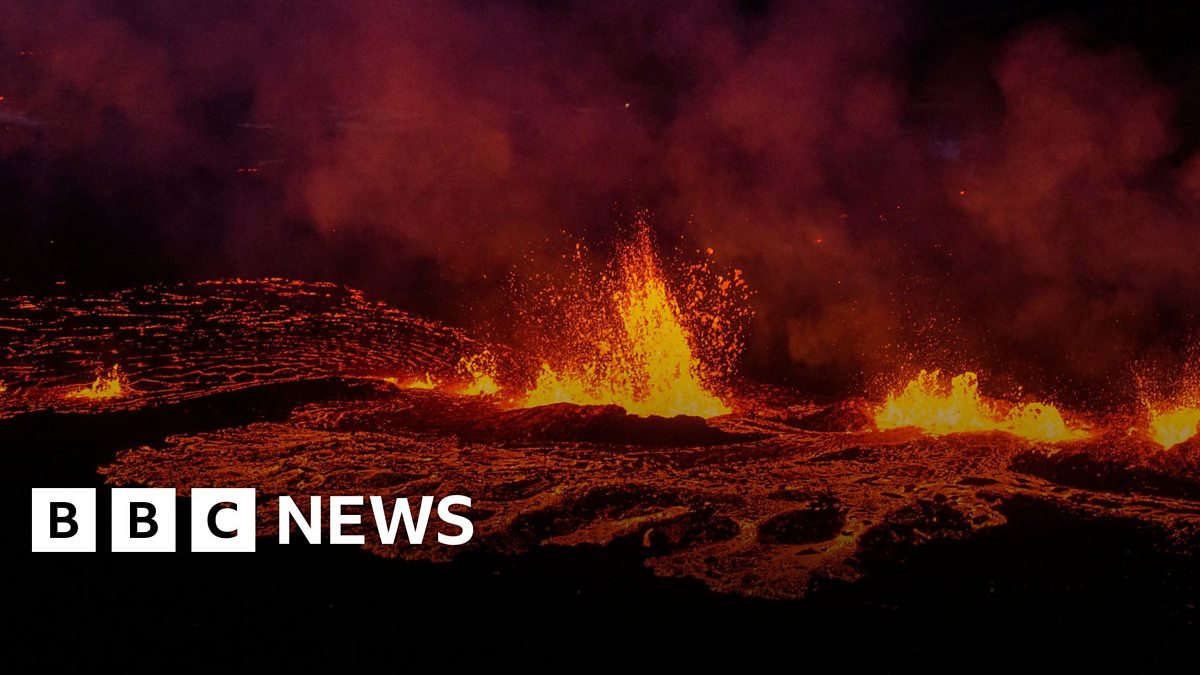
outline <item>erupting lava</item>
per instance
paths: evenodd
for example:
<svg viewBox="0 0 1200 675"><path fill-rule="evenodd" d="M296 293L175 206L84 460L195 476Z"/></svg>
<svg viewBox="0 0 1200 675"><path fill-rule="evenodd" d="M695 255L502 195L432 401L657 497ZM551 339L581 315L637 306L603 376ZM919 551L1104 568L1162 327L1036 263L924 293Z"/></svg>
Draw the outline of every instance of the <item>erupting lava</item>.
<svg viewBox="0 0 1200 675"><path fill-rule="evenodd" d="M467 395L492 395L498 393L500 388L496 381L496 366L495 359L489 351L485 350L477 354L462 358L459 362L457 367L460 372L469 382L461 391ZM433 388L432 384L428 387L409 387L412 388Z"/></svg>
<svg viewBox="0 0 1200 675"><path fill-rule="evenodd" d="M557 345L555 355L544 360L534 388L526 394L523 405L529 407L557 403L588 405L615 404L638 416L686 414L708 418L731 412L728 404L712 391L707 380L711 375L700 357L695 332L684 319L698 319L698 313L685 314L669 288L646 226L640 223L631 239L619 247L614 270L600 280L604 295L577 312L572 328L580 334ZM706 317L704 327L718 332L723 329L721 318ZM739 273L735 278L740 288L745 288ZM733 281L721 279L725 291Z"/></svg>
<svg viewBox="0 0 1200 675"><path fill-rule="evenodd" d="M1197 435L1200 424L1200 406L1185 406L1161 412L1151 410L1150 433L1151 438L1164 448L1170 448Z"/></svg>
<svg viewBox="0 0 1200 675"><path fill-rule="evenodd" d="M400 386L407 389L430 390L436 388L437 382L433 379L429 373L425 373L424 377L419 379L414 379Z"/></svg>
<svg viewBox="0 0 1200 675"><path fill-rule="evenodd" d="M904 427L918 427L928 434L937 436L960 432L1003 431L1027 439L1050 442L1078 439L1086 436L1085 432L1068 428L1060 413L1054 406L1043 403L1014 404L1005 414L995 404L983 399L978 390L978 376L970 371L952 378L948 387L939 371L922 371L900 391L889 395L885 403L876 411L875 424L880 430Z"/></svg>
<svg viewBox="0 0 1200 675"><path fill-rule="evenodd" d="M427 372L422 378L415 378L402 382L396 377L384 377L384 381L402 389L427 390L433 390L438 386L438 382Z"/></svg>
<svg viewBox="0 0 1200 675"><path fill-rule="evenodd" d="M101 372L89 386L68 394L69 398L105 399L121 397L125 392L122 382L122 377L118 365L114 365L107 374Z"/></svg>
<svg viewBox="0 0 1200 675"><path fill-rule="evenodd" d="M1157 377L1149 372L1136 376L1141 394L1141 400L1148 413L1148 424L1144 431L1150 439L1165 449L1171 448L1200 434L1200 358L1193 358L1180 369L1173 369L1171 373L1159 373Z"/></svg>

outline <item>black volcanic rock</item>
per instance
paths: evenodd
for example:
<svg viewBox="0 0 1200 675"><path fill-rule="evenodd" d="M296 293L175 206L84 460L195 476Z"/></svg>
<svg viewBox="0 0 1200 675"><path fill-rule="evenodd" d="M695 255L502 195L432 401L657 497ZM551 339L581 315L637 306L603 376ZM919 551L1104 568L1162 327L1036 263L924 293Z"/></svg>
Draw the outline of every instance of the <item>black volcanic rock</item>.
<svg viewBox="0 0 1200 675"><path fill-rule="evenodd" d="M659 554L684 548L692 545L726 541L736 536L740 530L739 525L730 518L703 511L693 511L673 519L653 525L644 531L642 538L643 547Z"/></svg>
<svg viewBox="0 0 1200 675"><path fill-rule="evenodd" d="M573 495L552 506L520 513L512 520L511 531L514 536L536 542L570 533L601 518L616 519L628 519L664 508L682 505L681 496L675 492L645 485L634 484L590 488Z"/></svg>
<svg viewBox="0 0 1200 675"><path fill-rule="evenodd" d="M476 423L460 435L471 440L506 442L588 442L650 446L706 446L751 440L755 435L727 432L710 426L700 417L681 415L669 418L657 416L643 417L628 414L619 405L583 406L561 403L531 408L500 412Z"/></svg>
<svg viewBox="0 0 1200 675"><path fill-rule="evenodd" d="M810 431L829 432L853 432L873 429L873 417L870 405L865 399L854 398L822 407L814 411L806 410L783 421L790 426Z"/></svg>
<svg viewBox="0 0 1200 675"><path fill-rule="evenodd" d="M807 499L803 507L775 515L758 526L758 541L764 544L804 544L830 540L839 533L845 524L846 508L830 495L820 495Z"/></svg>
<svg viewBox="0 0 1200 675"><path fill-rule="evenodd" d="M918 499L914 502L887 515L880 524L869 529L861 536L859 543L858 561L867 565L892 564L903 561L924 543L932 539L951 540L962 539L971 535L976 529L968 517L953 505L941 500Z"/></svg>
<svg viewBox="0 0 1200 675"><path fill-rule="evenodd" d="M512 444L585 442L637 446L712 446L752 440L763 437L757 434L729 432L710 426L703 418L683 415L668 418L657 416L644 417L628 414L620 406L583 406L565 403L509 410L501 408L487 397L447 395L436 391L404 391L394 400L375 409L342 416L335 421L336 428L405 430L454 435L470 442Z"/></svg>
<svg viewBox="0 0 1200 675"><path fill-rule="evenodd" d="M1094 442L1053 449L1035 448L1016 454L1011 463L1012 470L1046 479L1061 485L1106 492L1151 494L1188 499L1200 499L1200 444L1194 439L1165 450L1152 442L1128 439L1118 445L1112 438L1103 437Z"/></svg>

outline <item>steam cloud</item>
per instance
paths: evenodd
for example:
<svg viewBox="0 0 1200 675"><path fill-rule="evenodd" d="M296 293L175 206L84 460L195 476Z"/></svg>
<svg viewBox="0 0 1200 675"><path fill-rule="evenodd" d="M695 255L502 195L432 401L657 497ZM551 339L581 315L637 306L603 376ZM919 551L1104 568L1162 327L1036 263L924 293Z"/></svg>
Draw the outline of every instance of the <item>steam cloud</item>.
<svg viewBox="0 0 1200 675"><path fill-rule="evenodd" d="M678 236L740 266L760 294L749 367L836 389L894 369L896 359L959 358L1070 399L1126 381L1132 360L1183 351L1196 334L1200 292L1200 159L1180 122L1179 93L1131 48L1095 42L1076 25L1018 19L996 36L955 38L918 7L869 1L762 4L383 2L15 2L0 25L0 220L6 276L118 284L161 278L282 275L337 280L366 288L407 308L468 324L499 303L507 270L555 254L559 234L601 240L625 212L648 206L664 241Z"/></svg>

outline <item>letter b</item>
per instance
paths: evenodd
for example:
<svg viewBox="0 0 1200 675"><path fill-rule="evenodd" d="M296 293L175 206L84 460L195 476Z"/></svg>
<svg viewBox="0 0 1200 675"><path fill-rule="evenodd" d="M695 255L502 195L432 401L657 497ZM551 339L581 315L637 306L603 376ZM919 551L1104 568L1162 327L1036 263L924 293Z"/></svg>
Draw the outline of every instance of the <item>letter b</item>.
<svg viewBox="0 0 1200 675"><path fill-rule="evenodd" d="M112 493L112 552L171 552L176 550L176 492L174 488L113 488Z"/></svg>
<svg viewBox="0 0 1200 675"><path fill-rule="evenodd" d="M96 552L96 497L94 488L32 488L31 499L32 528L31 533L31 551L36 552Z"/></svg>
<svg viewBox="0 0 1200 675"><path fill-rule="evenodd" d="M70 538L76 535L79 530L78 524L75 519L77 510L73 503L68 502L50 501L51 518L50 537L55 539L60 538ZM67 526L65 531L59 527L64 522Z"/></svg>

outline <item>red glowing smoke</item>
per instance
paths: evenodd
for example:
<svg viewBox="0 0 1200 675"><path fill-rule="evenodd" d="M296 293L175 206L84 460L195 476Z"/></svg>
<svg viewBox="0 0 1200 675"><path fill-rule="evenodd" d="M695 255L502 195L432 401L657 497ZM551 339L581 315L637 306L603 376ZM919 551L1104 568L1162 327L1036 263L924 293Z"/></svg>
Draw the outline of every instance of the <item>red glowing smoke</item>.
<svg viewBox="0 0 1200 675"><path fill-rule="evenodd" d="M763 5L703 1L669 8L651 3L418 3L18 2L0 26L0 195L6 197L4 265L18 277L43 275L115 283L158 276L281 275L341 280L385 294L403 306L461 321L495 305L511 267L555 255L559 233L600 238L629 210L650 208L655 226L740 266L759 295L750 366L841 386L860 373L880 372L931 343L1024 380L1064 389L1112 383L1139 354L1180 351L1194 336L1199 299L1200 161L1168 70L1147 64L1134 48L1093 41L1086 27L1017 19L994 31L970 29L977 17L932 16L919 5L857 1ZM106 262L123 255L122 272Z"/></svg>

